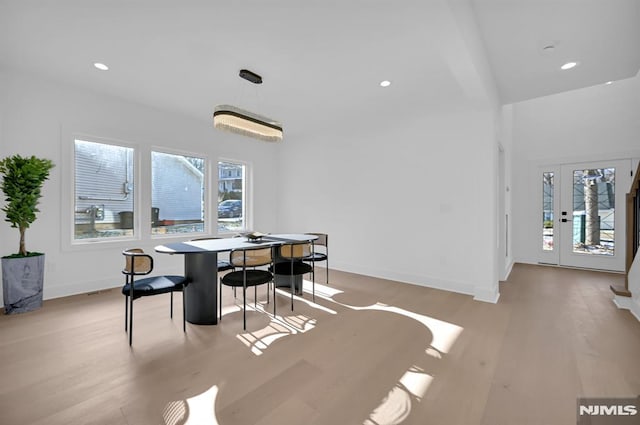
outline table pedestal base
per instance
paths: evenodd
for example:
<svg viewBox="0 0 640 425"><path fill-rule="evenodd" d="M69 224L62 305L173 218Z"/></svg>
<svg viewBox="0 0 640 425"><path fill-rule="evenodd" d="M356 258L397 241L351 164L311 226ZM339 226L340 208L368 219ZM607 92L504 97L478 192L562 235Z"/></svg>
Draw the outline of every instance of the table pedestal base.
<svg viewBox="0 0 640 425"><path fill-rule="evenodd" d="M186 300L186 320L190 323L201 325L217 325L217 286L217 252L203 252L184 256L185 262L185 275L189 279L189 283L185 290Z"/></svg>
<svg viewBox="0 0 640 425"><path fill-rule="evenodd" d="M289 275L281 275L275 274L275 283L277 288L281 288L290 289L291 287L291 281L292 277ZM295 291L295 295L303 296L303 280L302 275L294 275L293 279Z"/></svg>

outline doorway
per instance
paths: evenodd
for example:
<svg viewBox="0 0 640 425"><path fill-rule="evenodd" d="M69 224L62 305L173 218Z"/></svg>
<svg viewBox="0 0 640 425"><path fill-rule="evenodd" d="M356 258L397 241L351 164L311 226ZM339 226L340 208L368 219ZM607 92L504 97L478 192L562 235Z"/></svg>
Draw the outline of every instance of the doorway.
<svg viewBox="0 0 640 425"><path fill-rule="evenodd" d="M611 160L603 161L566 164L541 169L542 185L542 247L541 262L570 267L576 267L621 272L625 270L625 195L631 183L631 160Z"/></svg>

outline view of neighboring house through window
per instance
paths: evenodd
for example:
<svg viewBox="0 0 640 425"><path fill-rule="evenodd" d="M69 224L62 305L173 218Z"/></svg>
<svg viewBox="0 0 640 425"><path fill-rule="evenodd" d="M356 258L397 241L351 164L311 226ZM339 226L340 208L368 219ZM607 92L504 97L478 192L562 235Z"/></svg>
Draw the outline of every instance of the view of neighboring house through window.
<svg viewBox="0 0 640 425"><path fill-rule="evenodd" d="M218 233L227 233L241 231L246 229L246 216L245 212L246 204L245 198L246 176L246 168L245 164L226 161L220 161L218 164L218 205L217 210Z"/></svg>
<svg viewBox="0 0 640 425"><path fill-rule="evenodd" d="M134 232L134 221L133 217L134 205L134 149L115 145L79 140L75 140L75 171L74 240L121 237L132 237Z"/></svg>
<svg viewBox="0 0 640 425"><path fill-rule="evenodd" d="M196 157L158 152L151 153L152 185L151 228L153 234L166 234L204 232L204 227L205 159Z"/></svg>

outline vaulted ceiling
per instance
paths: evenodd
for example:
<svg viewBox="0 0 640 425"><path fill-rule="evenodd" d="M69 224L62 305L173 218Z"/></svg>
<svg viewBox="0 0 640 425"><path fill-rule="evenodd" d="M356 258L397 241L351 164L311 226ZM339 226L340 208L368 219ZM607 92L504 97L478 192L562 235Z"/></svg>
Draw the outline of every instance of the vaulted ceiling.
<svg viewBox="0 0 640 425"><path fill-rule="evenodd" d="M636 76L640 67L640 2L632 0L472 0L502 103L511 103ZM563 72L559 67L568 62L578 62L577 67Z"/></svg>
<svg viewBox="0 0 640 425"><path fill-rule="evenodd" d="M233 104L284 122L288 133L305 131L311 123L342 116L345 121L369 119L373 116L394 119L394 114L445 108L468 98L474 64L462 51L462 42L475 38L491 71L500 103L509 103L635 76L640 68L640 4L637 0L431 0L424 1L362 0L345 1L239 0L230 2L195 0L91 0L0 0L0 68L33 75L209 121L216 104ZM262 75L265 83L256 86L238 77L238 71L244 67ZM560 65L571 60L580 63L573 70L561 71ZM95 70L94 61L109 65L109 71ZM391 87L381 88L379 82L390 79Z"/></svg>

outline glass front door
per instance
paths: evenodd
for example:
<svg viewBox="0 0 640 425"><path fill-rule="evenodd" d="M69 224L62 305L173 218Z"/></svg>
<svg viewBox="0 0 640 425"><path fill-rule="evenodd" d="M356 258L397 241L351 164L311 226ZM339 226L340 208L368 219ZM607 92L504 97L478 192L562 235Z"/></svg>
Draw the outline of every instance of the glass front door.
<svg viewBox="0 0 640 425"><path fill-rule="evenodd" d="M625 223L625 194L630 184L630 161L626 160L573 164L566 164L561 167L560 205L558 218L554 223L557 230L553 242L558 248L559 265L618 271L624 271Z"/></svg>

